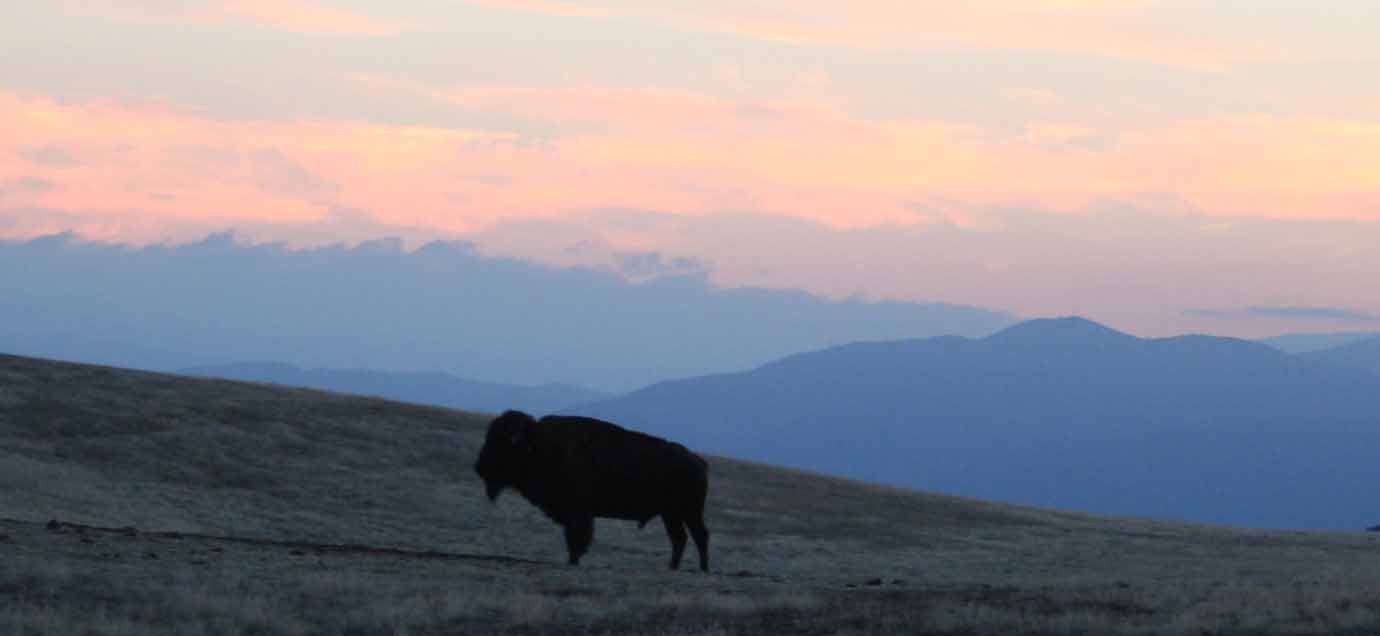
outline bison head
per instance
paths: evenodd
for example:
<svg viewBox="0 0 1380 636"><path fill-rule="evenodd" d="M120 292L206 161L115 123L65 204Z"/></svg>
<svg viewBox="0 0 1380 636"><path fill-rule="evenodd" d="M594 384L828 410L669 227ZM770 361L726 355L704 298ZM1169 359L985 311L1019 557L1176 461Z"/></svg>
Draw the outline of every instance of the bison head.
<svg viewBox="0 0 1380 636"><path fill-rule="evenodd" d="M495 501L504 488L515 484L520 478L529 460L530 448L530 433L536 421L526 413L509 410L490 422L485 441L474 469L485 482L486 493L491 501Z"/></svg>

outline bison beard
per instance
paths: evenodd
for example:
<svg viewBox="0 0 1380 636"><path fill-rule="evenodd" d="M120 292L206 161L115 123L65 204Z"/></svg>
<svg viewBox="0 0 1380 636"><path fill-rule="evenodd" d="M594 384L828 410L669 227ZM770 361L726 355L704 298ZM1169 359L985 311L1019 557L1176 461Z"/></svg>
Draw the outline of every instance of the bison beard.
<svg viewBox="0 0 1380 636"><path fill-rule="evenodd" d="M564 529L570 564L576 564L592 542L594 517L634 520L642 527L654 517L661 516L672 545L670 567L677 570L684 551L688 529L698 551L700 570L708 572L708 533L702 517L707 491L707 463L684 446L596 419L567 416L545 416L538 422L525 412L507 411L491 422L475 470L484 481L487 495L493 501L506 487L512 487Z"/></svg>

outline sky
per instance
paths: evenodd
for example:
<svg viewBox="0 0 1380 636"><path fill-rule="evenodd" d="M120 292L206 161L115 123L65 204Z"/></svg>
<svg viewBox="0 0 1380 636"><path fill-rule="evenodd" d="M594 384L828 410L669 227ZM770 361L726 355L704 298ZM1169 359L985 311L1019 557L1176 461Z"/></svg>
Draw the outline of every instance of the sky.
<svg viewBox="0 0 1380 636"><path fill-rule="evenodd" d="M961 3L877 1L563 0L51 0L0 5L0 238L23 239L69 230L85 240L133 244L192 242L229 229L242 241L308 247L398 236L414 247L436 239L472 241L484 253L557 265L626 265L627 254L656 254L667 262L696 264L718 286L794 287L829 296L975 305L1029 317L1078 314L1145 337L1191 332L1260 337L1288 331L1380 330L1380 81L1380 4L1368 1L977 0Z"/></svg>

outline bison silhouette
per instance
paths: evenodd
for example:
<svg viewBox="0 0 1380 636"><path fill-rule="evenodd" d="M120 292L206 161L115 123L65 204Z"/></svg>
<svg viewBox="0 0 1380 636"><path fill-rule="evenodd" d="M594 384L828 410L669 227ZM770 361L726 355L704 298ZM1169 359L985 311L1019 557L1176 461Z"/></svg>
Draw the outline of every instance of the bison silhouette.
<svg viewBox="0 0 1380 636"><path fill-rule="evenodd" d="M563 528L570 564L576 565L592 543L595 517L635 520L641 528L654 517L661 516L671 543L670 569L678 569L685 548L687 527L698 551L700 570L708 572L708 532L702 519L708 484L708 463L682 445L593 418L549 415L538 421L526 413L509 410L491 421L475 469L485 484L487 497L494 502L505 488L511 487Z"/></svg>

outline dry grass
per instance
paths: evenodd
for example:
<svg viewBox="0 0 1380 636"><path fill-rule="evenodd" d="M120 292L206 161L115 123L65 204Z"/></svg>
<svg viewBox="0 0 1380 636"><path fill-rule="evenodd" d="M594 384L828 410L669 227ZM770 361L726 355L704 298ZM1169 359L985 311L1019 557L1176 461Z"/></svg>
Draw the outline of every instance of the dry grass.
<svg viewBox="0 0 1380 636"><path fill-rule="evenodd" d="M251 547L226 547L225 563L208 567L176 562L119 569L24 561L3 571L4 593L13 597L0 611L0 630L13 634L386 634L587 633L729 634L745 633L910 634L1024 633L1029 634L1374 634L1380 612L1374 589L1359 589L1340 582L1282 587L1239 585L1146 589L1128 588L1060 589L978 588L960 589L801 590L788 585L765 588L685 575L684 589L634 589L661 576L624 570L574 574L555 565L502 574L458 564L413 573L362 557L325 565L306 563L271 565ZM182 548L194 551L206 547L192 542Z"/></svg>
<svg viewBox="0 0 1380 636"><path fill-rule="evenodd" d="M1380 541L1368 534L1256 531L1063 513L887 488L711 457L710 525L714 574L664 572L668 543L659 529L602 521L583 567L566 568L559 531L519 499L490 506L470 468L487 418L479 415L315 392L0 357L0 634L359 634L602 633L717 634L773 632L883 634L1239 634L1374 633L1380 630ZM135 526L137 533L43 527L49 518L113 528ZM334 548L325 544L357 544L400 551ZM278 543L227 540L216 537L258 538Z"/></svg>

